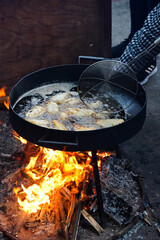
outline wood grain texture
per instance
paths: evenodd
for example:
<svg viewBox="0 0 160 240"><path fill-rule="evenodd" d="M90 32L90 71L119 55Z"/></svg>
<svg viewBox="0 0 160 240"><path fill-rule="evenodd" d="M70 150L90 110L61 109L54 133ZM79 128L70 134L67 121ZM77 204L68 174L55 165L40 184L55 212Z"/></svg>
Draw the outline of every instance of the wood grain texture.
<svg viewBox="0 0 160 240"><path fill-rule="evenodd" d="M99 0L83 0L79 1L75 0L0 0L0 82L0 86L7 85L8 92L17 81L27 74L35 70L49 66L60 64L64 64L77 63L78 55L102 56L106 56L106 50L104 38L104 17L105 11L102 11L104 1ZM110 33L108 33L108 38L110 38Z"/></svg>

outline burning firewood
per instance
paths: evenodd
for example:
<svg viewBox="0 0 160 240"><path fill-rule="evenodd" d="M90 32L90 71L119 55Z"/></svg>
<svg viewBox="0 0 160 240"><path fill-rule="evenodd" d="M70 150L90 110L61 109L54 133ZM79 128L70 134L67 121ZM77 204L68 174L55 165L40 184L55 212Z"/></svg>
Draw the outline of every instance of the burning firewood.
<svg viewBox="0 0 160 240"><path fill-rule="evenodd" d="M61 196L59 201L60 207L60 211L61 223L62 229L65 239L66 240L70 239L69 238L69 234L68 229L66 222L66 216L64 210L63 201L62 203L62 199Z"/></svg>
<svg viewBox="0 0 160 240"><path fill-rule="evenodd" d="M56 230L58 234L61 234L61 226L60 213L59 208L55 208L55 218Z"/></svg>
<svg viewBox="0 0 160 240"><path fill-rule="evenodd" d="M76 240L77 238L78 230L81 216L81 212L83 205L82 207L82 202L80 201L77 206L75 210L72 218L71 225L69 230L70 240Z"/></svg>
<svg viewBox="0 0 160 240"><path fill-rule="evenodd" d="M43 222L43 219L47 211L48 207L48 203L46 203L42 206L39 216L40 221Z"/></svg>
<svg viewBox="0 0 160 240"><path fill-rule="evenodd" d="M57 193L54 197L55 206L54 210L55 216L54 214L55 224L56 230L58 234L62 234L61 221L60 213L59 204L59 193Z"/></svg>
<svg viewBox="0 0 160 240"><path fill-rule="evenodd" d="M67 227L69 227L71 222L71 220L75 207L76 202L76 198L75 194L71 194L70 207L68 211L68 213L66 223Z"/></svg>
<svg viewBox="0 0 160 240"><path fill-rule="evenodd" d="M83 183L83 185L81 193L81 201L85 201L87 199L87 195L86 195L88 187L89 182L89 178L92 167L89 165L85 168L85 177Z"/></svg>
<svg viewBox="0 0 160 240"><path fill-rule="evenodd" d="M60 191L63 196L68 200L72 199L71 198L71 194L69 190L67 189L69 188L63 187Z"/></svg>
<svg viewBox="0 0 160 240"><path fill-rule="evenodd" d="M90 166L86 166L85 171L85 176L83 182L83 184L82 188L80 200L76 206L75 207L71 220L70 219L71 225L69 231L70 235L70 239L72 240L76 240L77 239L78 229L80 221L82 210L83 210L86 198L85 196L86 196L89 180L90 174L92 167L89 165ZM70 208L70 212L72 212L75 203L73 202L75 201L74 196L72 196L73 200L72 199L72 204ZM70 217L71 216L68 216L68 220ZM86 160L89 161L89 160L90 159ZM74 221L74 225L73 223Z"/></svg>

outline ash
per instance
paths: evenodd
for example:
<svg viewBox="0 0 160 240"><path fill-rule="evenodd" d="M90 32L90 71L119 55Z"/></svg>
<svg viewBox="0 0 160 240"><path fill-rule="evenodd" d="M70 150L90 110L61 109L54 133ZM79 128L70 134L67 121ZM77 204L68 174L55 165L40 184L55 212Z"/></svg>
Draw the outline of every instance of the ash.
<svg viewBox="0 0 160 240"><path fill-rule="evenodd" d="M139 207L141 200L140 191L138 183L135 179L139 176L136 174L131 170L127 168L129 162L125 159L121 159L117 158L114 156L110 156L107 161L103 161L102 164L102 171L100 175L100 177L102 185L102 191L103 191L105 195L109 192L111 191L116 194L117 197L124 200L126 203L132 207L132 213L135 213L139 208Z"/></svg>

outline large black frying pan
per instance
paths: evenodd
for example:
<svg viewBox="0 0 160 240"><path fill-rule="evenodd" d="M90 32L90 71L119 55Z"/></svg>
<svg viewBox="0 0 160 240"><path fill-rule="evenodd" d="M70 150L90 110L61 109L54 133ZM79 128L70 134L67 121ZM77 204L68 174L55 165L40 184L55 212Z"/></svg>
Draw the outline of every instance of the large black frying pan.
<svg viewBox="0 0 160 240"><path fill-rule="evenodd" d="M144 90L140 84L138 84L138 89L137 94L132 104L127 110L130 116L124 123L111 127L97 130L83 131L68 131L51 129L35 125L27 121L22 118L15 112L13 107L17 101L22 95L30 90L38 87L45 84L49 84L60 81L63 82L78 81L81 74L89 65L74 64L76 65L65 65L55 66L39 70L32 73L26 76L19 81L13 88L10 93L9 99L10 101L10 108L9 112L10 118L10 122L14 130L21 136L31 142L42 146L50 148L59 150L76 151L86 151L91 150L106 149L127 140L136 134L142 127L144 123L146 115L146 95Z"/></svg>

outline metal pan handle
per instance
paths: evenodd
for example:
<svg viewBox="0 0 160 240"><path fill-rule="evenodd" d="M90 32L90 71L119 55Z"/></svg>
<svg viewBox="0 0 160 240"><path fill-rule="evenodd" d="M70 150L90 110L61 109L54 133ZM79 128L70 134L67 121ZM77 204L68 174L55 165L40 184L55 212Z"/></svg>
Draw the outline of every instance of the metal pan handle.
<svg viewBox="0 0 160 240"><path fill-rule="evenodd" d="M50 134L46 133L37 141L38 144L43 145L43 144L48 145L52 145L67 146L74 146L78 147L79 145L78 140L76 135L75 138L74 140L76 141L71 142L73 141L60 141L62 140L57 141L57 137L56 140L54 140L50 139L49 135Z"/></svg>
<svg viewBox="0 0 160 240"><path fill-rule="evenodd" d="M96 61L105 60L105 58L103 57L87 56L78 56L78 64L82 64L81 63L82 58L84 60Z"/></svg>

